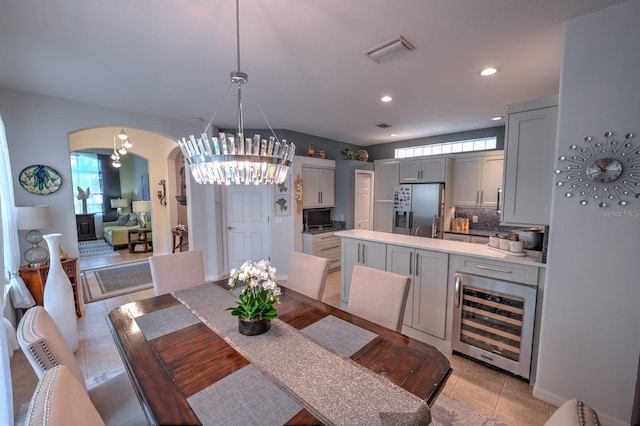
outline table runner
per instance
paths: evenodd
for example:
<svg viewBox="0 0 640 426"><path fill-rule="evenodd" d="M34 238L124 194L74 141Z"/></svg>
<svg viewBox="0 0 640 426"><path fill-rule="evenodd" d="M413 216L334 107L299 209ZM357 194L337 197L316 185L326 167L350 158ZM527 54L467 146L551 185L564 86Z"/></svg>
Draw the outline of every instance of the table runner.
<svg viewBox="0 0 640 426"><path fill-rule="evenodd" d="M328 424L403 424L429 424L430 414L426 402L355 362L318 344L298 330L279 320L273 320L271 329L268 333L257 336L242 336L237 331L237 318L230 315L226 308L234 305L236 298L216 285L207 284L175 292L174 296L195 315L256 367L304 405L315 417Z"/></svg>

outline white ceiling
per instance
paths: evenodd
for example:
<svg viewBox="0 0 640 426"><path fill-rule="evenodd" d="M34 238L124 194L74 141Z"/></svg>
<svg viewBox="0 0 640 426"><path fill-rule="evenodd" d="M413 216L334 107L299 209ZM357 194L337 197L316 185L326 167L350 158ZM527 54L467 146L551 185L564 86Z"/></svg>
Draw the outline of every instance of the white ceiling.
<svg viewBox="0 0 640 426"><path fill-rule="evenodd" d="M363 146L493 126L505 123L489 121L491 116L502 115L507 104L558 94L564 21L622 1L614 0L240 0L241 70L249 74L249 83L242 88L246 128L267 128L257 106L261 107L273 128L283 128ZM229 72L236 69L235 1L231 0L0 0L0 86L171 118L189 120L201 118L207 122L219 107L214 124L222 128L236 128L236 92L233 88L222 102L229 85ZM401 34L416 47L415 51L390 63L376 64L364 52ZM482 79L477 72L487 66L500 67L499 74ZM386 105L379 102L380 96L390 94L394 100ZM382 122L393 126L387 130L375 127Z"/></svg>

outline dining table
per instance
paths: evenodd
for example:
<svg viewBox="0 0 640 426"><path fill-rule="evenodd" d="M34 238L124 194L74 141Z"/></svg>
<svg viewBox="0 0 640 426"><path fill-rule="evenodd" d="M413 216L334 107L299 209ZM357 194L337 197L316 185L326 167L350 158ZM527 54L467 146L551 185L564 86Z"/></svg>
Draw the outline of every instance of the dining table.
<svg viewBox="0 0 640 426"><path fill-rule="evenodd" d="M237 318L225 309L236 305L238 290L230 291L225 279L125 304L107 314L108 325L134 389L150 424L290 424L427 424L431 422L430 410L452 371L447 357L434 347L284 287L279 297L278 318L271 321L271 329L258 337L238 334Z"/></svg>

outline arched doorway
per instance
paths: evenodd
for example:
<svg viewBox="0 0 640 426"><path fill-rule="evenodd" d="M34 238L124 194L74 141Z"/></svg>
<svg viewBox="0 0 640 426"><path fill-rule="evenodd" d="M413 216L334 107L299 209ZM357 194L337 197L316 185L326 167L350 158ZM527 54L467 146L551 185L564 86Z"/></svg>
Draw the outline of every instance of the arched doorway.
<svg viewBox="0 0 640 426"><path fill-rule="evenodd" d="M128 127L124 127L133 145L129 152L147 161L148 167L148 195L150 203L150 215L153 219L153 227L152 232L154 244L154 253L171 253L171 225L177 223L178 213L178 204L174 196L179 193L176 181L176 157L179 153L179 149L174 141L161 135L144 130ZM80 130L69 134L69 152L93 150L105 150L109 152L113 151L114 138L123 127L119 126L109 126ZM162 203L158 195L161 180L165 182L165 188L164 196L167 204Z"/></svg>

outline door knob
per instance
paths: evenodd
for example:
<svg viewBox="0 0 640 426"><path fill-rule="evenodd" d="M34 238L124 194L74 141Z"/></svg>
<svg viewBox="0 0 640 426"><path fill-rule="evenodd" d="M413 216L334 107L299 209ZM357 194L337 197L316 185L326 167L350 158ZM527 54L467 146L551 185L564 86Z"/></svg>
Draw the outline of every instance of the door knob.
<svg viewBox="0 0 640 426"><path fill-rule="evenodd" d="M236 228L229 226L227 228L228 230L232 230Z"/></svg>

